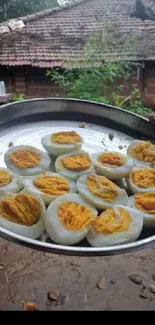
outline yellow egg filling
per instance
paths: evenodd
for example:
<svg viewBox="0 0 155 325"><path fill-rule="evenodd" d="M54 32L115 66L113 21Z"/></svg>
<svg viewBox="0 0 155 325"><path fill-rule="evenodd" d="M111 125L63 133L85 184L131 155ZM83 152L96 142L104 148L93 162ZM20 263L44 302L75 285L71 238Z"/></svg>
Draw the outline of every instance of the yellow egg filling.
<svg viewBox="0 0 155 325"><path fill-rule="evenodd" d="M26 149L22 149L11 153L9 156L10 161L19 168L31 168L37 166L40 162L41 158L39 154L30 150Z"/></svg>
<svg viewBox="0 0 155 325"><path fill-rule="evenodd" d="M147 193L137 194L135 196L135 204L136 208L137 208L147 213L152 214L154 215L155 213L155 193L151 192Z"/></svg>
<svg viewBox="0 0 155 325"><path fill-rule="evenodd" d="M131 219L130 215L125 209L121 208L117 209L116 208L114 209L108 209L104 211L101 215L92 222L92 226L96 233L98 233L106 235L111 234L115 232L128 230L128 229L130 225Z"/></svg>
<svg viewBox="0 0 155 325"><path fill-rule="evenodd" d="M88 208L84 206L77 204L73 202L68 202L61 204L58 210L58 216L59 220L64 228L70 231L82 231L88 227L88 226L94 218L92 211Z"/></svg>
<svg viewBox="0 0 155 325"><path fill-rule="evenodd" d="M12 178L9 174L8 172L1 170L0 171L0 187L3 186L10 184L12 180Z"/></svg>
<svg viewBox="0 0 155 325"><path fill-rule="evenodd" d="M125 162L125 158L120 155L116 153L106 153L106 152L102 154L98 157L98 162L106 166L108 166L114 168L122 166Z"/></svg>
<svg viewBox="0 0 155 325"><path fill-rule="evenodd" d="M89 175L86 180L86 184L88 189L92 194L97 196L103 199L107 202L111 202L115 201L118 195L117 186L112 182L105 177L103 176L93 175Z"/></svg>
<svg viewBox="0 0 155 325"><path fill-rule="evenodd" d="M133 156L138 159L146 162L153 162L151 163L155 162L155 147L150 141L146 141L144 142L140 142L135 145L132 150L133 152Z"/></svg>
<svg viewBox="0 0 155 325"><path fill-rule="evenodd" d="M78 154L80 155L74 155L65 157L61 159L61 161L63 165L66 169L76 171L80 171L85 170L89 168L91 164L91 162L88 156L84 155L80 154L82 155Z"/></svg>
<svg viewBox="0 0 155 325"><path fill-rule="evenodd" d="M68 193L70 188L68 183L65 179L53 176L48 176L49 175L45 176L41 176L37 178L33 181L34 186L35 186L41 191L46 194L53 195L62 195Z"/></svg>
<svg viewBox="0 0 155 325"><path fill-rule="evenodd" d="M30 226L38 222L41 214L41 207L39 202L32 196L28 194L22 193L24 194L19 194L14 197L7 197L3 199L0 203L0 216L2 216L6 219L10 221L21 225Z"/></svg>
<svg viewBox="0 0 155 325"><path fill-rule="evenodd" d="M63 132L58 132L53 134L51 137L51 141L59 144L73 144L81 141L81 139L79 135L74 131L61 131Z"/></svg>
<svg viewBox="0 0 155 325"><path fill-rule="evenodd" d="M137 170L133 171L130 175L130 180L137 186L143 188L148 188L155 187L155 169L142 169L144 168Z"/></svg>

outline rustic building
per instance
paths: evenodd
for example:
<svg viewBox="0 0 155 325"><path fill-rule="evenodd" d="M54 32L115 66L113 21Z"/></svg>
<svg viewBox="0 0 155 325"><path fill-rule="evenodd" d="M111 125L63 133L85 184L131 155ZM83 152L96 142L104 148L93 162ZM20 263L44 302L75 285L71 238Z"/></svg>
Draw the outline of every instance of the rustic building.
<svg viewBox="0 0 155 325"><path fill-rule="evenodd" d="M48 10L20 18L22 23L18 29L18 24L14 25L7 22L0 24L0 80L4 80L7 88L7 92L13 92L19 94L23 93L27 96L32 97L44 97L56 95L60 90L46 76L46 72L47 68L64 67L69 63L70 68L74 68L78 62L79 67L82 67L83 61L83 53L84 45L90 35L100 33L106 25L108 20L113 22L115 27L115 33L122 37L137 34L139 41L134 52L129 45L122 53L118 45L107 53L107 60L116 60L123 59L133 61L133 76L125 86L126 92L130 92L133 87L138 86L144 98L146 106L155 107L155 22L148 20L143 21L139 18L132 17L131 13L134 11L136 0L84 0L65 8L57 8ZM146 6L151 6L155 8L155 2L152 0L143 0Z"/></svg>

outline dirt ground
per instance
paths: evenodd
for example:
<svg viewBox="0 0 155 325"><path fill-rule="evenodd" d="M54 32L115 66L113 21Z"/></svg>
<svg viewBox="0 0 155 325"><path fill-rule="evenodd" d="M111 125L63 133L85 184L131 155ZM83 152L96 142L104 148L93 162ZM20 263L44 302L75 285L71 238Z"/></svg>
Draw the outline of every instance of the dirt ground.
<svg viewBox="0 0 155 325"><path fill-rule="evenodd" d="M38 310L155 310L155 293L150 292L150 289L155 292L155 288L153 280L155 280L155 247L129 254L109 257L100 257L96 258L92 257L87 258L83 257L72 257L49 254L33 250L13 244L4 240L0 239L0 310L25 310L28 301L36 305ZM137 282L143 282L139 284L134 282L129 278L131 275L138 276ZM48 299L48 292L52 292L50 295L51 300Z"/></svg>

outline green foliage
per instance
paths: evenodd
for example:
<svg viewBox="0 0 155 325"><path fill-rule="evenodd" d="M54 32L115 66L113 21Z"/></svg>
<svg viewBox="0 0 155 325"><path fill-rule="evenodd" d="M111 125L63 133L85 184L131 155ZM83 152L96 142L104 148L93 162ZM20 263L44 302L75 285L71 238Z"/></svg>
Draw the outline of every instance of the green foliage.
<svg viewBox="0 0 155 325"><path fill-rule="evenodd" d="M19 17L29 14L39 11L43 10L57 6L57 1L55 0L10 0L1 0L0 3L0 21L2 21L8 19Z"/></svg>
<svg viewBox="0 0 155 325"><path fill-rule="evenodd" d="M69 62L63 58L65 65L69 68L61 69L60 68L47 70L46 75L62 89L66 91L68 97L83 99L109 104L123 108L138 114L146 115L152 112L152 110L145 107L140 93L138 89L134 89L129 96L126 97L122 95L123 91L123 86L118 83L118 79L128 80L132 74L132 64L124 59L112 61L109 60L109 53L114 52L115 49L120 52L121 59L127 48L131 48L132 52L136 51L137 41L136 35L130 35L129 37L119 34L117 27L108 23L99 35L91 36L86 43L84 47L83 60L82 62L74 61ZM71 64L75 66L82 66L78 69L70 69Z"/></svg>
<svg viewBox="0 0 155 325"><path fill-rule="evenodd" d="M16 93L12 93L11 96L11 102L14 102L26 100L28 98L25 96L26 95L22 93L18 95Z"/></svg>
<svg viewBox="0 0 155 325"><path fill-rule="evenodd" d="M46 75L50 77L50 79L60 86L64 90L68 92L68 96L81 99L93 100L101 102L103 101L109 104L110 100L106 97L106 93L111 89L111 84L115 85L115 89L119 90L120 86L117 85L116 81L118 77L123 77L127 78L130 74L130 66L128 62L122 64L122 62L116 62L108 63L104 62L99 68L94 67L90 68L84 68L79 70L61 69L56 69L48 70Z"/></svg>
<svg viewBox="0 0 155 325"><path fill-rule="evenodd" d="M153 111L151 108L149 108L145 107L144 102L141 96L140 90L138 88L134 88L129 96L123 96L113 92L111 98L111 103L112 105L120 107L134 113L141 115L148 115L154 112Z"/></svg>

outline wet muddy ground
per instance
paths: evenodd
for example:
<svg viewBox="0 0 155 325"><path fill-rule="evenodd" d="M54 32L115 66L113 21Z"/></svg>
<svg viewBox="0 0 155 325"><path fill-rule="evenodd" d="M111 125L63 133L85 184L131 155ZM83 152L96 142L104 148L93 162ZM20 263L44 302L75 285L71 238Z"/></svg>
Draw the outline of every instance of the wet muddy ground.
<svg viewBox="0 0 155 325"><path fill-rule="evenodd" d="M4 240L0 239L0 310L24 310L31 307L40 310L155 310L155 247L140 251L123 255L108 257L91 257L87 258L83 257L72 257L49 254L33 250L13 244ZM26 302L30 302L34 304L29 306Z"/></svg>

